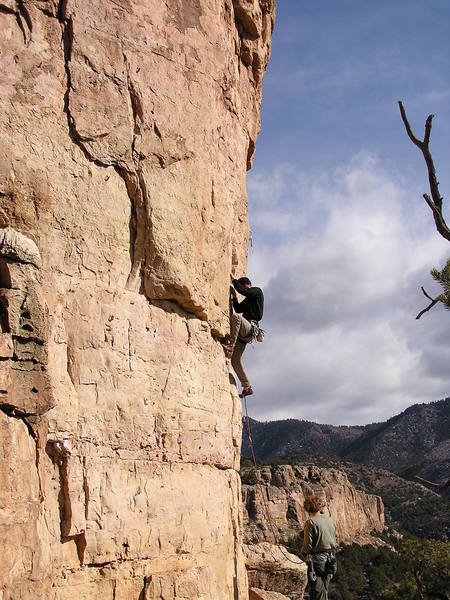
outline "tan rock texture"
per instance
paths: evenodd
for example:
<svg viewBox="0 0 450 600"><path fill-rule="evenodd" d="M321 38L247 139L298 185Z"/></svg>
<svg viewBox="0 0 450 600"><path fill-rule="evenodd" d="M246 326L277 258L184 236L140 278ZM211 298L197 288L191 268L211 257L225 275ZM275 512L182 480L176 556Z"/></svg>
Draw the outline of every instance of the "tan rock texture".
<svg viewBox="0 0 450 600"><path fill-rule="evenodd" d="M373 531L382 531L384 527L384 506L380 497L357 490L349 482L346 474L335 469L324 469L313 466L281 465L260 468L260 485L255 484L255 475L253 470L246 470L242 476L243 480L242 491L244 509L245 543L252 544L264 541L274 543L273 530L282 542L299 535L308 516L303 507L304 497L313 494L322 495L326 504L326 510L336 522L337 544L349 544L359 541L369 540L368 534ZM267 509L271 517L272 525L267 516Z"/></svg>
<svg viewBox="0 0 450 600"><path fill-rule="evenodd" d="M287 597L291 600L299 600L303 598L307 582L307 567L305 563L282 547L268 542L261 542L256 544L244 545L244 550L250 589L250 600L252 599L252 592L253 588L253 598L258 599L258 595L265 600L276 600Z"/></svg>
<svg viewBox="0 0 450 600"><path fill-rule="evenodd" d="M256 588L250 588L249 593L249 600L289 600L289 598L283 594L276 592L272 592L263 590Z"/></svg>
<svg viewBox="0 0 450 600"><path fill-rule="evenodd" d="M275 9L273 0L0 0L0 448L0 599L5 600L244 599L248 594L242 547L239 466L241 434L240 404L217 335L227 332L229 272L245 273L248 241L246 170L250 167L258 132L262 77L268 61Z"/></svg>

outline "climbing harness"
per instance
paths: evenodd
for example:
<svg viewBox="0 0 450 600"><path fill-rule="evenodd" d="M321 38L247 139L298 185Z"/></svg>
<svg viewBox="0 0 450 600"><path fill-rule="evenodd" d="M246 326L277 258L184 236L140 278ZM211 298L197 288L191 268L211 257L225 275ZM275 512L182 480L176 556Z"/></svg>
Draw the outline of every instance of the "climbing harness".
<svg viewBox="0 0 450 600"><path fill-rule="evenodd" d="M264 509L270 528L274 540L274 544L278 547L280 551L286 560L298 566L298 562L292 560L289 555L285 553L284 548L278 540L274 525L266 499L260 477L253 445L250 427L250 422L248 413L247 400L245 396L243 398L244 402L245 414L243 418L244 429L246 430L256 475L258 489L259 489L263 502Z"/></svg>
<svg viewBox="0 0 450 600"><path fill-rule="evenodd" d="M257 342L264 342L265 330L259 327L259 322L255 320L250 321L251 328L249 334L244 339L239 336L239 340L247 344L252 344L256 341Z"/></svg>
<svg viewBox="0 0 450 600"><path fill-rule="evenodd" d="M325 565L324 572L325 576L330 576L331 579L336 573L337 571L337 563L333 550L329 550L327 554L327 557Z"/></svg>
<svg viewBox="0 0 450 600"><path fill-rule="evenodd" d="M257 321L253 321L251 322L252 326L252 332L254 337L254 341L261 342L265 341L264 340L265 332L261 327L260 329L259 322Z"/></svg>
<svg viewBox="0 0 450 600"><path fill-rule="evenodd" d="M331 580L337 571L337 565L333 550L327 550L327 556L323 571L319 569L315 569L313 560L310 557L308 560L308 582L314 583L317 579L319 577L323 579L329 577Z"/></svg>

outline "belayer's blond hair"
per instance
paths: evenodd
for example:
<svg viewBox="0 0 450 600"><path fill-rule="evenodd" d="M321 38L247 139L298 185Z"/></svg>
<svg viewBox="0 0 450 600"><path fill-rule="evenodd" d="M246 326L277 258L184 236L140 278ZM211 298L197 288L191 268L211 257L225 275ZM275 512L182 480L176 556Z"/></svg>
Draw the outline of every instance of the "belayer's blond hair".
<svg viewBox="0 0 450 600"><path fill-rule="evenodd" d="M324 505L324 501L320 496L316 495L306 496L304 501L303 506L306 512L310 513L314 513L318 512L322 509Z"/></svg>

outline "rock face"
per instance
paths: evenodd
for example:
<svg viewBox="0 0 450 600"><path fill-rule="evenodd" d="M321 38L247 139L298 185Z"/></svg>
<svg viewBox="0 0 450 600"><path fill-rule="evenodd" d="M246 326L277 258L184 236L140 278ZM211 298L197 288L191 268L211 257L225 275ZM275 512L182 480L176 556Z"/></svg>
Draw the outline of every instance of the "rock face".
<svg viewBox="0 0 450 600"><path fill-rule="evenodd" d="M241 540L240 484L238 472L241 434L240 404L216 335L228 331L228 272L245 273L248 241L246 169L250 167L258 131L262 77L269 57L275 0L114 0L0 0L0 328L0 534L0 597L4 600L59 599L244 599L248 594Z"/></svg>
<svg viewBox="0 0 450 600"><path fill-rule="evenodd" d="M267 592L266 590L262 590L258 588L250 588L248 596L249 600L289 600L289 598L283 594L279 594L278 592Z"/></svg>
<svg viewBox="0 0 450 600"><path fill-rule="evenodd" d="M287 542L290 538L297 537L303 529L305 521L308 517L302 506L305 496L313 494L323 495L329 511L336 524L337 543L350 544L372 531L381 531L384 527L384 508L381 498L356 490L349 482L346 474L334 469L320 469L314 466L282 465L261 468L260 474L262 485L258 485L246 483L242 485L242 492L244 508L245 542L249 544L265 541L274 543L272 527L267 517L266 505L269 512L274 530L281 542ZM248 482L255 477L251 470L243 474L243 481ZM265 495L264 501L261 495L263 490Z"/></svg>
<svg viewBox="0 0 450 600"><path fill-rule="evenodd" d="M250 590L250 599L277 600L284 598L291 600L302 600L307 582L307 565L297 557L278 545L266 542L256 544L244 545L245 557Z"/></svg>
<svg viewBox="0 0 450 600"><path fill-rule="evenodd" d="M249 600L289 600L288 597L283 594L276 592L272 592L263 590L256 588L250 588L249 593Z"/></svg>

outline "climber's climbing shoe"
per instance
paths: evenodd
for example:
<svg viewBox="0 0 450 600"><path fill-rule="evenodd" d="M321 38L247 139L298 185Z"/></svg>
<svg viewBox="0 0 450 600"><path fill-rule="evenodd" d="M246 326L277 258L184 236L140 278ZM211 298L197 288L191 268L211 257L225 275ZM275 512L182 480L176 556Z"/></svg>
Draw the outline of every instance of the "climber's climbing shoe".
<svg viewBox="0 0 450 600"><path fill-rule="evenodd" d="M244 388L239 395L240 398L244 398L245 397L253 394L254 393L251 387L247 387L249 388Z"/></svg>
<svg viewBox="0 0 450 600"><path fill-rule="evenodd" d="M230 359L233 353L233 347L231 344L227 343L222 343L222 344L226 358Z"/></svg>

